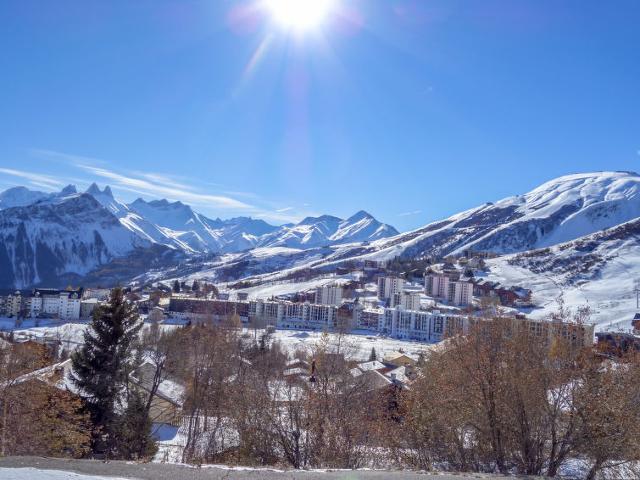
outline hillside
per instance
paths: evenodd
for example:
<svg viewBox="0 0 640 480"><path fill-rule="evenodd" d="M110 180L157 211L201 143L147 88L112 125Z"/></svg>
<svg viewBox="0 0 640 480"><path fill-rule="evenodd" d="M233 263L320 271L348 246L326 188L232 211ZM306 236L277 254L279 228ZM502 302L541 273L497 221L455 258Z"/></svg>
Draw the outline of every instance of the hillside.
<svg viewBox="0 0 640 480"><path fill-rule="evenodd" d="M37 284L60 285L61 277L82 276L102 265L110 263L113 259L127 255L138 249L149 247L150 243L140 238L122 226L116 217L103 208L94 198L86 194L74 194L63 197L52 197L27 206L9 208L0 211L0 285L19 288Z"/></svg>
<svg viewBox="0 0 640 480"><path fill-rule="evenodd" d="M592 313L592 320L597 323L599 329L628 328L636 309L636 299L634 291L640 278L640 218L621 225L555 246L497 258L487 261L490 271L488 279L532 289L534 293L534 301L541 307L531 312L532 317L543 317L557 308L556 298L561 294L567 305L575 307L588 305Z"/></svg>

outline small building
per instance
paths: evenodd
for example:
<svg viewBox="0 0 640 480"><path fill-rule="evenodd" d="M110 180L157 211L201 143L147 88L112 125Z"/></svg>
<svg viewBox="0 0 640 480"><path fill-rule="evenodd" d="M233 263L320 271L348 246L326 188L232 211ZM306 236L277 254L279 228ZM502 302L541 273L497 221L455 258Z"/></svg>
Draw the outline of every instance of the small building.
<svg viewBox="0 0 640 480"><path fill-rule="evenodd" d="M384 363L392 366L397 368L400 367L414 367L417 363L417 361L403 353L398 353L396 354L392 354L385 357Z"/></svg>
<svg viewBox="0 0 640 480"><path fill-rule="evenodd" d="M86 320L91 318L96 307L98 306L99 302L97 298L88 298L86 299L82 299L80 305L80 319Z"/></svg>
<svg viewBox="0 0 640 480"><path fill-rule="evenodd" d="M632 327L634 331L635 334L640 334L640 313L636 313L631 323L632 323Z"/></svg>
<svg viewBox="0 0 640 480"><path fill-rule="evenodd" d="M164 321L164 319L165 313L163 308L158 306L152 308L149 312L148 317L149 322L156 324L158 324Z"/></svg>
<svg viewBox="0 0 640 480"><path fill-rule="evenodd" d="M597 350L602 353L613 356L620 356L632 352L640 352L640 336L632 333L624 332L619 332L603 331L595 334L597 340L596 345Z"/></svg>
<svg viewBox="0 0 640 480"><path fill-rule="evenodd" d="M150 415L152 423L160 423L179 426L181 422L181 417L185 391L185 387L178 382L169 378L165 378L159 384L151 404ZM149 362L145 362L139 367L135 373L130 376L133 385L143 391L147 395L151 393L156 370L156 366Z"/></svg>

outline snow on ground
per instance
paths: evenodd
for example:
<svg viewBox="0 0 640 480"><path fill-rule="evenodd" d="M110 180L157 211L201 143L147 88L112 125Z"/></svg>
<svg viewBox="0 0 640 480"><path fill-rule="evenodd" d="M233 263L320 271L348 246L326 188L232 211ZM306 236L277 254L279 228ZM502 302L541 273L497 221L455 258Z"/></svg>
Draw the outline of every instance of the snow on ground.
<svg viewBox="0 0 640 480"><path fill-rule="evenodd" d="M325 278L320 278L302 282L289 282L283 281L280 283L275 282L248 288L227 291L247 293L250 299L267 299L275 296L293 294L304 291L331 284L344 284L353 279L352 275L345 275L343 276L332 276Z"/></svg>
<svg viewBox="0 0 640 480"><path fill-rule="evenodd" d="M14 335L17 339L50 340L57 340L61 342L63 347L68 350L74 350L84 342L83 335L89 321L79 322L66 322L58 320L42 320L39 322L32 320L25 320L20 327L15 327L15 319L11 318L4 318L0 317L0 332L8 332L13 331ZM184 324L184 320L183 321L170 322L166 325L161 325L161 329L175 329L178 325Z"/></svg>
<svg viewBox="0 0 640 480"><path fill-rule="evenodd" d="M379 358L383 358L395 353L403 353L417 360L421 352L425 353L432 349L435 345L414 341L402 340L378 336L372 333L363 331L358 333L344 334L342 340L345 350L354 361L368 361L372 349L374 347ZM274 340L278 340L291 357L298 350L308 351L314 348L322 338L323 333L318 331L294 330L277 330L273 335ZM335 343L338 334L330 334L330 343ZM248 330L249 334L254 331Z"/></svg>
<svg viewBox="0 0 640 480"><path fill-rule="evenodd" d="M0 478L4 480L125 480L120 477L85 475L72 472L53 470L44 470L30 467L26 468L6 468L0 467Z"/></svg>
<svg viewBox="0 0 640 480"><path fill-rule="evenodd" d="M488 261L491 271L487 278L508 285L522 286L533 291L533 302L540 307L530 312L531 318L544 318L558 309L556 298L562 293L565 304L573 309L587 305L591 308L591 321L596 324L596 331L607 330L629 329L631 320L636 312L635 282L638 280L637 267L640 263L640 251L632 245L623 245L614 252L616 256L607 262L598 276L586 283L566 285L561 276L552 274L534 274L526 268L507 264L510 256L493 259Z"/></svg>
<svg viewBox="0 0 640 480"><path fill-rule="evenodd" d="M430 350L434 345L419 342L402 340L378 336L374 333L366 331L360 331L344 335L343 339L349 347L348 352L353 354L353 360L368 360L372 348L375 348L378 355L383 357L392 353L403 352L417 359L420 353ZM88 323L62 323L58 321L42 326L36 327L32 321L25 321L22 327L16 329L14 319L0 318L0 328L4 331L13 330L16 336L25 338L42 339L46 338L60 340L64 349L73 350L83 343L83 335ZM288 354L292 356L299 349L308 351L314 347L322 337L322 332L302 330L277 330L273 335L274 339L279 341ZM169 319L166 324L161 325L161 329L173 329L184 323L183 321L173 322ZM253 335L255 330L245 328L244 332ZM336 334L328 333L333 342L337 338ZM260 335L262 331L258 331L256 335Z"/></svg>

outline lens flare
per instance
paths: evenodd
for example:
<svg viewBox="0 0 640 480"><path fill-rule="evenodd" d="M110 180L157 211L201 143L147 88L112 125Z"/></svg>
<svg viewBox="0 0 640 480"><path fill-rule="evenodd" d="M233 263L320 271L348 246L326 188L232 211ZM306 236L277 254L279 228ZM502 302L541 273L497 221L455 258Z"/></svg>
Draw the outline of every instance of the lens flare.
<svg viewBox="0 0 640 480"><path fill-rule="evenodd" d="M302 31L310 30L319 27L331 12L335 4L335 0L265 0L265 6L274 20L284 28Z"/></svg>

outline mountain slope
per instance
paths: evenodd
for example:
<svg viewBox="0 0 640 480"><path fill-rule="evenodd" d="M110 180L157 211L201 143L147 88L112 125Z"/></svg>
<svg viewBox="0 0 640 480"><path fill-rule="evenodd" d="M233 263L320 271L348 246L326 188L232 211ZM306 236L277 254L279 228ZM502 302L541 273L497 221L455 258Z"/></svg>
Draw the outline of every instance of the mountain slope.
<svg viewBox="0 0 640 480"><path fill-rule="evenodd" d="M393 227L380 222L363 210L345 220L328 215L309 217L294 225L273 226L262 220L248 217L237 217L225 220L208 218L179 201L156 200L146 201L140 198L128 205L117 200L108 185L102 190L94 183L85 191L118 219L122 225L142 239L191 254L239 252L257 247L286 247L302 249L357 242L368 242L398 234ZM0 209L12 206L24 206L45 201L53 201L76 193L75 187L70 186L58 193L50 194L32 191L22 187L8 190L0 195Z"/></svg>
<svg viewBox="0 0 640 480"><path fill-rule="evenodd" d="M201 253L238 251L254 247L258 242L259 237L271 232L277 228L261 220L257 220L246 217L238 217L227 220L212 220L194 211L191 207L180 202L169 202L165 200L146 201L139 199L128 205L129 209L157 227L166 236L181 244L184 250Z"/></svg>
<svg viewBox="0 0 640 480"><path fill-rule="evenodd" d="M50 198L27 206L10 208L0 211L0 283L3 287L20 288L37 284L60 285L61 277L68 275L84 275L101 265L107 264L116 258L128 255L137 249L143 249L151 245L122 226L116 217L104 208L91 195L78 194L58 198Z"/></svg>
<svg viewBox="0 0 640 480"><path fill-rule="evenodd" d="M29 205L50 195L44 192L28 190L26 187L18 186L6 190L0 193L0 209L4 209L9 208Z"/></svg>
<svg viewBox="0 0 640 480"><path fill-rule="evenodd" d="M354 247L352 253L341 251L340 256L362 256L375 259L390 259L397 256L412 257L427 255L443 256L462 253L466 250L485 251L501 254L514 253L552 245L573 239L614 226L640 216L640 175L629 172L598 172L565 176L548 182L524 195L510 197L495 203L488 203L418 229L375 242L365 248Z"/></svg>
<svg viewBox="0 0 640 480"><path fill-rule="evenodd" d="M102 191L94 182L88 189L86 193L90 195L120 220L121 224L134 233L144 239L154 243L190 253L196 252L189 245L180 240L179 236L170 230L161 227L145 218L141 215L133 210L127 205L115 199L109 186L106 186Z"/></svg>
<svg viewBox="0 0 640 480"><path fill-rule="evenodd" d="M521 286L532 289L535 302L541 307L532 312L533 317L544 317L557 308L556 298L561 294L568 307L589 306L592 314L592 320L598 324L598 329L605 329L623 327L628 328L636 309L635 289L640 278L640 219L634 219L626 223L567 242L550 247L500 257L486 262L490 270L488 278L502 283Z"/></svg>

